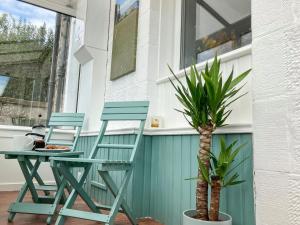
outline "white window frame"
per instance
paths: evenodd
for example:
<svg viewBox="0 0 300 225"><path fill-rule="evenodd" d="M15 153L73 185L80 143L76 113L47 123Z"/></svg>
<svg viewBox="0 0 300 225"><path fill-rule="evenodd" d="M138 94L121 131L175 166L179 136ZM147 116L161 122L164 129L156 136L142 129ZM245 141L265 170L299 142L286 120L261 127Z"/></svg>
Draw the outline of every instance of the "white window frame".
<svg viewBox="0 0 300 225"><path fill-rule="evenodd" d="M174 71L177 73L182 74L184 70L189 69L187 68L180 68L181 58L181 48L182 42L181 44L182 36L182 14L183 0L174 0L176 1L175 10L175 33L174 48L175 52L174 57ZM252 43L247 45L246 45L222 54L220 55L219 56L222 61L228 61L242 56L250 53L251 55L252 49ZM200 62L196 64L197 68L204 68L204 66L207 62L211 62L213 58L211 58L203 62ZM157 83L164 83L169 76L167 76L157 80ZM251 11L251 16L252 14L252 9Z"/></svg>
<svg viewBox="0 0 300 225"><path fill-rule="evenodd" d="M58 0L60 1L50 0L20 0L22 1L31 4L41 7L58 12L64 14L76 17L76 8L78 7L73 8L64 4L64 2L67 3L66 1ZM60 2L61 4L58 3Z"/></svg>

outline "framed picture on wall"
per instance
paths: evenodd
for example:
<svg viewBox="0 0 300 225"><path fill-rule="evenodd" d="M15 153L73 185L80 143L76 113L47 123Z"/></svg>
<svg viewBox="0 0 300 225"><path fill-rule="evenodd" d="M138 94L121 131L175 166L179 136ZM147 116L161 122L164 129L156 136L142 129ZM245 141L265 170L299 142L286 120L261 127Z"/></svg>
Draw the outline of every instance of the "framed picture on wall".
<svg viewBox="0 0 300 225"><path fill-rule="evenodd" d="M115 13L114 31L113 42L112 56L111 69L111 74L110 79L113 80L128 74L134 72L136 68L136 56L137 42L138 22L139 0L116 0Z"/></svg>

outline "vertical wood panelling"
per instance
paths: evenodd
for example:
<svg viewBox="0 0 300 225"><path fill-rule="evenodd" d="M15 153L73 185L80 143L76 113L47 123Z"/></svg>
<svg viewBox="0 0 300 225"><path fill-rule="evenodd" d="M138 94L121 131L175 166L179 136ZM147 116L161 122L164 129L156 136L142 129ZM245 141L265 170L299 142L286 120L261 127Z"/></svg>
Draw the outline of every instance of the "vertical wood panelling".
<svg viewBox="0 0 300 225"><path fill-rule="evenodd" d="M196 181L190 181L184 179L196 176L197 172L197 161L196 157L199 146L199 136L195 135L167 135L165 136L144 136L137 158L132 178L128 187L126 198L129 204L133 209L137 217L150 216L160 221L166 225L180 225L182 220L182 211L195 207L195 191ZM237 161L249 157L247 161L237 169L241 176L246 182L240 185L224 189L221 194L221 210L230 214L233 218L233 225L255 225L254 214L252 142L252 138L251 134L232 134L223 136L228 143L238 139L238 144L247 143L246 147L241 151ZM97 201L107 205L111 204L113 199L111 194L106 191L94 186L90 187L87 181L86 189L93 197ZM119 159L128 159L130 155L130 150L113 149L109 155L107 149L99 151L98 157L102 158ZM134 135L115 135L105 137L104 142L131 144L134 140ZM81 137L78 148L85 152L85 157L87 156L92 147L95 137ZM102 181L97 172L97 166L96 164L91 172L90 179L101 183ZM220 135L214 135L212 144L214 151L218 151ZM113 172L113 177L119 185L124 174Z"/></svg>

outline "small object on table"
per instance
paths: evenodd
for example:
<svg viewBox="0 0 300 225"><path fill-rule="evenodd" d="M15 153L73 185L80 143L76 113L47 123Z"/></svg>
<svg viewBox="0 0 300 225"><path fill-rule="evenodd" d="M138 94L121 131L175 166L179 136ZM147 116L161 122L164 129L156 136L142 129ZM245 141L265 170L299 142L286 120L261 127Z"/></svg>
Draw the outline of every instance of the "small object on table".
<svg viewBox="0 0 300 225"><path fill-rule="evenodd" d="M47 149L56 150L60 149L65 150L70 150L70 148L66 146L51 145L47 145L46 148Z"/></svg>
<svg viewBox="0 0 300 225"><path fill-rule="evenodd" d="M46 147L42 148L36 148L35 150L39 152L69 152L71 149L70 148L65 146L51 145L47 145Z"/></svg>
<svg viewBox="0 0 300 225"><path fill-rule="evenodd" d="M35 148L45 148L45 141L43 139L39 139L34 141Z"/></svg>

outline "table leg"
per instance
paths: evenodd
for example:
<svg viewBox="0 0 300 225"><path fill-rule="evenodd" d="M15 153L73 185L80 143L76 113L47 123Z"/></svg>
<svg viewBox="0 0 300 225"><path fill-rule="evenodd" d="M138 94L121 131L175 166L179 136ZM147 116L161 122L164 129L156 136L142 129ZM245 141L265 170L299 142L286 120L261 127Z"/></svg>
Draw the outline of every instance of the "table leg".
<svg viewBox="0 0 300 225"><path fill-rule="evenodd" d="M36 176L34 176L39 185L45 185L45 184L39 175L37 171L35 175ZM31 170L33 169L33 166L30 160L26 158L25 157L25 161L26 163L28 168ZM46 196L49 196L50 194L50 192L45 190L44 192Z"/></svg>
<svg viewBox="0 0 300 225"><path fill-rule="evenodd" d="M35 168L32 170L32 174L29 173L28 170L24 157L18 157L18 161L22 171L27 184L32 196L33 202L37 203L38 201L38 195L32 180L35 176L36 174L36 172L40 164L40 163L37 159L36 166L37 164L37 168Z"/></svg>
<svg viewBox="0 0 300 225"><path fill-rule="evenodd" d="M27 180L22 187L15 202L18 203L22 202L25 196L27 191L28 191L28 187ZM30 175L29 179L31 179L31 181L34 176L40 165L40 162L36 161L35 165L30 169ZM8 217L8 221L11 222L12 222L16 214L15 212L10 212Z"/></svg>

